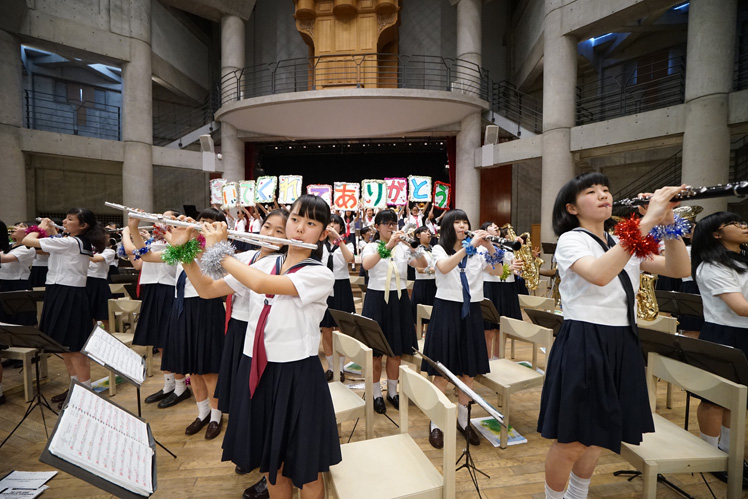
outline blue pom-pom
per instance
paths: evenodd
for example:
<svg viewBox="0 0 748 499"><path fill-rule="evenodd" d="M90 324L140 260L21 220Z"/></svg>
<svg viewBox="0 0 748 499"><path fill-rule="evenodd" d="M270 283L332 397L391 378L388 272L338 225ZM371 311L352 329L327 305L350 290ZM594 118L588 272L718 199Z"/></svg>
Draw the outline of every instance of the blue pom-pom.
<svg viewBox="0 0 748 499"><path fill-rule="evenodd" d="M501 249L497 248L493 256L488 252L484 253L484 257L487 263L491 265L494 270L496 265L502 263L505 252Z"/></svg>
<svg viewBox="0 0 748 499"><path fill-rule="evenodd" d="M659 225L654 227L649 233L658 241L671 239L670 240L679 238L689 234L691 230L691 225L689 221L676 215L672 224L668 225Z"/></svg>
<svg viewBox="0 0 748 499"><path fill-rule="evenodd" d="M472 238L467 238L462 241L462 245L465 250L468 257L471 257L477 254L477 248L476 248L471 244L472 240Z"/></svg>

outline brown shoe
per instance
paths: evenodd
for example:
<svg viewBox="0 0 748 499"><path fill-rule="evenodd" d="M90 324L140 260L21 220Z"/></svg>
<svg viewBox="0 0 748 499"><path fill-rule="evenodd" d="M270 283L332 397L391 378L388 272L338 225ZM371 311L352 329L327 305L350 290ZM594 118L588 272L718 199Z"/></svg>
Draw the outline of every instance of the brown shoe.
<svg viewBox="0 0 748 499"><path fill-rule="evenodd" d="M429 438L429 442L431 446L437 449L442 449L444 444L443 439L444 441L444 436L442 431L438 428L434 428L430 433Z"/></svg>
<svg viewBox="0 0 748 499"><path fill-rule="evenodd" d="M193 435L200 431L210 420L210 414L205 419L201 420L197 418L186 428L185 433L187 435Z"/></svg>
<svg viewBox="0 0 748 499"><path fill-rule="evenodd" d="M478 436L476 432L474 431L469 423L468 424L467 428L464 429L460 427L459 422L457 424L457 430L464 436L466 436L466 431L468 436L467 437L469 441L470 445L476 446L480 445L480 441Z"/></svg>
<svg viewBox="0 0 748 499"><path fill-rule="evenodd" d="M333 379L333 371L328 369L325 373L326 380L327 382L331 382Z"/></svg>
<svg viewBox="0 0 748 499"><path fill-rule="evenodd" d="M340 381L343 382L345 381L345 375L343 371L340 371Z"/></svg>
<svg viewBox="0 0 748 499"><path fill-rule="evenodd" d="M53 403L59 403L64 402L67 397L69 391L65 390L64 392L54 396L49 400Z"/></svg>
<svg viewBox="0 0 748 499"><path fill-rule="evenodd" d="M217 422L211 421L208 425L206 430L205 437L206 440L211 440L217 437L221 433L222 425L222 418Z"/></svg>

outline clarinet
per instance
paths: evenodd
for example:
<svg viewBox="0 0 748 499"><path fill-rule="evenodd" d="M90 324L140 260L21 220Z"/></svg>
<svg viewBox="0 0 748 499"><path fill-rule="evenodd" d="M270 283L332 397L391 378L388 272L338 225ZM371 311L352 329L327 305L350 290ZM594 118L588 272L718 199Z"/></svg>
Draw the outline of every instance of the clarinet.
<svg viewBox="0 0 748 499"><path fill-rule="evenodd" d="M499 246L503 249L508 250L515 252L521 248L522 244L520 241L512 240L504 238L497 236L488 235L484 239L494 244ZM474 237L475 233L474 231L467 231L466 233L470 238Z"/></svg>
<svg viewBox="0 0 748 499"><path fill-rule="evenodd" d="M688 187L672 198L671 201L680 201L700 199L714 198L736 196L743 197L748 195L748 181L740 181L726 184L719 184L715 186L703 187ZM613 202L613 207L619 207L621 206L631 208L648 204L652 196L643 196L645 197L629 198L620 200Z"/></svg>

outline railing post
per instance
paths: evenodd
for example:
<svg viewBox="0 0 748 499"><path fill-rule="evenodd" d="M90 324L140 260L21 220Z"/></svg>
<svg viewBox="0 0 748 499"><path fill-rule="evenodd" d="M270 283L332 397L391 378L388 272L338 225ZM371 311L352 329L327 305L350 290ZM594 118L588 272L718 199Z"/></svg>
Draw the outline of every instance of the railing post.
<svg viewBox="0 0 748 499"><path fill-rule="evenodd" d="M29 92L28 90L24 90L25 96L25 100L26 120L26 124L27 128L31 129L32 127L30 116Z"/></svg>
<svg viewBox="0 0 748 499"><path fill-rule="evenodd" d="M117 106L117 140L119 141L123 140L121 138L121 123L120 118L121 108Z"/></svg>

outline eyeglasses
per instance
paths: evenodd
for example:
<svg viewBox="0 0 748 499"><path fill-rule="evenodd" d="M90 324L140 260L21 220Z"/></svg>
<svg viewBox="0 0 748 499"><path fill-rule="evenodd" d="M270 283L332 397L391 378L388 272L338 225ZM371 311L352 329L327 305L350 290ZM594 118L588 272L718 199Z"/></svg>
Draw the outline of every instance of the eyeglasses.
<svg viewBox="0 0 748 499"><path fill-rule="evenodd" d="M384 222L380 224L379 225L387 227L396 227L397 225L397 223L395 222Z"/></svg>
<svg viewBox="0 0 748 499"><path fill-rule="evenodd" d="M748 229L748 223L747 223L743 221L730 221L732 222L725 223L723 227L723 228L729 226L733 225L741 229Z"/></svg>

